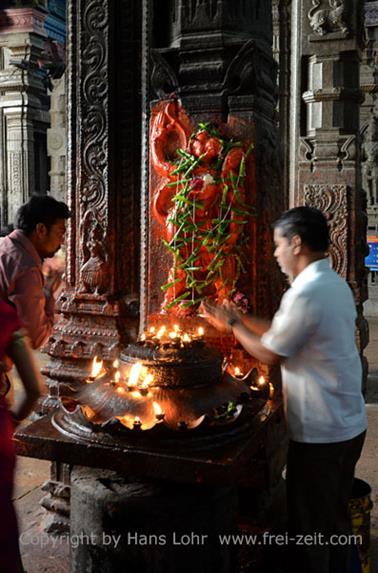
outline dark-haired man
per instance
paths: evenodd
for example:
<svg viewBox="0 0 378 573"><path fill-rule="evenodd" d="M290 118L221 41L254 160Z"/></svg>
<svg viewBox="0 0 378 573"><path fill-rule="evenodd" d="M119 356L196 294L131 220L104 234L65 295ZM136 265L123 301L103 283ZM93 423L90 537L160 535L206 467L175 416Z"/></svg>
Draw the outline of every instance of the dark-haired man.
<svg viewBox="0 0 378 573"><path fill-rule="evenodd" d="M350 545L346 541L351 529L348 502L351 492L355 466L362 450L367 424L365 408L361 391L362 372L360 359L355 342L355 327L356 313L354 300L348 284L331 269L326 253L329 243L327 222L320 211L307 207L298 207L285 212L274 225L275 257L283 273L288 276L291 286L282 298L280 306L271 323L251 317L244 318L230 303L220 307L209 302L203 303L210 322L220 329L231 331L249 353L267 364L281 363L285 405L290 439L287 464L287 488L290 537L296 540L295 560L289 571L312 573L350 573Z"/></svg>
<svg viewBox="0 0 378 573"><path fill-rule="evenodd" d="M54 293L59 284L58 276L45 284L42 272L42 264L45 258L53 257L63 243L66 229L66 221L70 215L67 205L49 196L34 195L18 210L16 218L16 229L8 235L0 240L0 298L11 303L16 307L19 316L27 330L34 348L39 348L47 339L53 327L55 302Z"/></svg>

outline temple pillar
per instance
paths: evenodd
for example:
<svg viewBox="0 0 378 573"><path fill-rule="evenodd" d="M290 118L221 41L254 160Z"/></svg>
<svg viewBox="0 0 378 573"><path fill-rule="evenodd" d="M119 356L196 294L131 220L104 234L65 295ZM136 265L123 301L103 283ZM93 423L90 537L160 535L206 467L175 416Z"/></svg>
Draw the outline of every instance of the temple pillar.
<svg viewBox="0 0 378 573"><path fill-rule="evenodd" d="M0 193L1 197L0 214L0 225L6 225L13 222L16 209L30 197L32 193L46 193L48 186L46 151L46 130L49 122L46 89L43 83L43 78L38 71L37 60L42 52L47 35L43 27L46 14L42 9L21 8L2 10L0 14L0 46L2 54L0 69L0 81L2 88L0 99L0 128L3 135L3 142L0 152Z"/></svg>
<svg viewBox="0 0 378 573"><path fill-rule="evenodd" d="M358 311L357 341L361 355L368 341L368 328L362 314L362 304L367 299L366 276L364 262L366 251L366 212L365 197L361 187L359 120L360 105L363 99L360 87L359 59L362 36L359 20L361 3L344 0L314 2L310 0L301 0L293 5L292 34L292 97L290 187L290 198L291 206L307 204L321 209L329 219L332 245L330 251L334 268L350 285L354 294ZM364 388L366 383L367 368L364 360Z"/></svg>
<svg viewBox="0 0 378 573"><path fill-rule="evenodd" d="M120 346L135 338L138 324L140 171L140 128L137 120L140 116L139 86L140 34L140 13L139 2L105 2L98 0L75 2L68 2L67 19L68 35L66 80L67 84L67 200L72 213L66 243L66 287L57 304L60 315L46 348L51 360L45 371L50 393L43 403L43 411L47 413L59 406L59 395L64 394L67 387L82 383L87 374L90 360L96 355L108 361L113 360L118 356ZM69 523L69 466L53 463L51 480L43 486L47 493L41 504L49 511L46 523L47 531L57 533L67 530ZM115 58L122 62L122 74L115 78Z"/></svg>
<svg viewBox="0 0 378 573"><path fill-rule="evenodd" d="M66 196L65 183L66 149L66 110L65 101L66 97L65 90L65 78L64 74L61 78L52 80L52 84L53 88L50 97L50 119L51 123L50 127L47 131L47 151L50 158L51 164L49 175L50 175L50 192L57 200L65 201Z"/></svg>
<svg viewBox="0 0 378 573"><path fill-rule="evenodd" d="M282 163L281 171L282 175L281 187L284 198L284 207L288 209L289 189L289 167L290 123L289 119L291 114L290 104L291 52L290 44L291 36L291 0L273 0L272 4L273 10L273 55L278 64L278 84L279 92L278 103L279 125L279 139L281 151L280 156Z"/></svg>
<svg viewBox="0 0 378 573"><path fill-rule="evenodd" d="M368 239L374 250L378 241L378 101L377 97L378 85L378 1L366 1L364 8L365 40L360 70L361 74L360 84L366 99L361 107L360 128L362 147L362 185L366 194L368 221ZM365 313L369 316L378 316L378 266L374 261L374 254L370 259L371 266L368 281L369 298L364 305Z"/></svg>

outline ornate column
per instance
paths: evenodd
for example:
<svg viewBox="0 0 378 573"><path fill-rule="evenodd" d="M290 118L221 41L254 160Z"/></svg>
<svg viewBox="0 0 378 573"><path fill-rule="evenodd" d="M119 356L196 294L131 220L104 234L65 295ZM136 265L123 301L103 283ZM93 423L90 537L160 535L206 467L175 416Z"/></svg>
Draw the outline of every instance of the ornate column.
<svg viewBox="0 0 378 573"><path fill-rule="evenodd" d="M357 338L361 354L368 341L367 324L362 315L362 304L367 298L364 259L366 252L366 226L365 199L361 187L359 124L359 110L362 99L359 75L359 51L362 39L362 31L360 25L361 3L347 0L300 0L293 8L293 47L292 108L294 112L291 124L291 205L307 204L320 208L330 220L332 245L331 252L334 267L349 283L354 293L359 314Z"/></svg>
<svg viewBox="0 0 378 573"><path fill-rule="evenodd" d="M284 202L285 208L288 208L289 189L289 167L290 123L289 119L291 114L290 105L290 80L291 72L290 68L291 60L290 48L291 32L291 0L273 0L273 55L278 64L278 80L279 92L278 105L280 141L281 151L280 155L282 162L282 181L281 186L284 197Z"/></svg>
<svg viewBox="0 0 378 573"><path fill-rule="evenodd" d="M51 123L50 127L47 131L47 151L51 161L50 176L50 191L53 196L61 201L65 201L65 177L66 155L66 110L65 77L64 75L60 78L52 81L53 88L50 98L50 117Z"/></svg>
<svg viewBox="0 0 378 573"><path fill-rule="evenodd" d="M72 213L67 240L66 288L57 304L61 314L46 348L51 361L45 371L49 387L49 395L44 404L46 412L58 406L58 396L65 391L67 385L79 384L86 376L89 360L96 355L110 361L118 355L120 345L135 337L137 328L139 280L138 276L140 187L140 131L138 118L140 117L139 87L140 79L140 13L139 2L104 2L100 0L73 0L68 3L67 135L67 180L68 202ZM52 464L52 480L44 488L49 492L43 501L44 507L52 511L47 524L49 532L63 531L68 525L69 502L68 493L69 473L67 467L60 464ZM115 57L123 73L115 75Z"/></svg>
<svg viewBox="0 0 378 573"><path fill-rule="evenodd" d="M278 146L276 65L272 53L272 2L212 0L208 2L183 0L168 2L157 1L146 4L154 11L150 32L155 48L152 53L153 66L148 79L147 92L153 91L160 98L167 98L173 93L178 95L184 107L194 121L237 122L244 123L256 142L256 177L257 181L256 204L258 215L256 219L256 234L259 238L259 245L256 249L256 238L251 250L255 262L251 280L255 307L260 314L270 317L280 295L275 287L273 277L277 276L276 266L271 256L272 248L270 222L283 210L283 195L280 189L280 151ZM166 23L163 31L160 26L162 20Z"/></svg>
<svg viewBox="0 0 378 573"><path fill-rule="evenodd" d="M41 53L47 35L43 26L47 14L39 9L22 8L18 9L8 9L0 11L0 45L3 54L0 72L1 93L0 98L0 128L3 135L3 141L0 152L0 189L1 203L0 224L5 225L13 222L16 209L34 192L45 193L48 187L46 156L46 129L49 122L46 90L41 77L37 71L37 61Z"/></svg>
<svg viewBox="0 0 378 573"><path fill-rule="evenodd" d="M361 70L361 88L365 95L365 101L361 108L360 129L362 141L362 183L367 199L368 227L368 235L376 242L378 235L378 101L377 97L378 85L378 1L365 1L364 23L365 27L365 45L362 53ZM369 298L364 305L365 314L378 316L378 297L377 270L372 270L368 277L368 284Z"/></svg>
<svg viewBox="0 0 378 573"><path fill-rule="evenodd" d="M167 99L174 94L178 96L184 108L195 123L201 121L245 126L245 132L255 141L256 175L255 203L257 212L254 235L250 244L252 271L248 278L255 312L270 318L276 309L283 290L282 278L272 256L273 249L271 223L285 209L285 199L282 187L281 156L278 131L276 63L272 51L272 2L213 0L179 0L168 2L164 0L146 1L144 33L154 47L152 51L152 66L147 60L144 67L145 123L145 144L148 140L149 103L154 106L153 98ZM251 481L247 483L246 514L254 499L257 505L270 502L280 483L285 453L285 430L281 423L272 429L272 438L262 453L262 464L268 477L265 495L253 495ZM150 287L149 272L155 261L146 255L142 260L141 310L143 319L153 310L157 297ZM145 172L143 202L143 253L147 252L149 220L148 201L148 152L145 146ZM283 93L287 88L287 76L282 74ZM281 56L286 56L287 39ZM283 113L287 102L281 108Z"/></svg>

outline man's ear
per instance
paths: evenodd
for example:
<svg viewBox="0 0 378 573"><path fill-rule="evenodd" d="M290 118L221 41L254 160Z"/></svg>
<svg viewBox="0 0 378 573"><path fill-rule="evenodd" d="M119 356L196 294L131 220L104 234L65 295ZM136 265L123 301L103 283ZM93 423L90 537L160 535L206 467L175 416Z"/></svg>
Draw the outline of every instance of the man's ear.
<svg viewBox="0 0 378 573"><path fill-rule="evenodd" d="M298 235L293 235L290 242L293 250L293 254L296 255L300 254L300 253L302 246L302 240L300 236Z"/></svg>
<svg viewBox="0 0 378 573"><path fill-rule="evenodd" d="M47 233L47 229L46 225L42 223L38 223L35 228L35 231L38 237L43 238L45 237Z"/></svg>

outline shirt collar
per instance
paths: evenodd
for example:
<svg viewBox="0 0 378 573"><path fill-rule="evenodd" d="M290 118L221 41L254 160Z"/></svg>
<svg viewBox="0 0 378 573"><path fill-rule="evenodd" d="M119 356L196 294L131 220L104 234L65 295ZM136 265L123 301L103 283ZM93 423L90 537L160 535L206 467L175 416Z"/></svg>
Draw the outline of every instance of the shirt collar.
<svg viewBox="0 0 378 573"><path fill-rule="evenodd" d="M317 273L326 271L331 269L330 261L328 258L324 258L313 262L306 266L304 270L294 279L291 285L296 287L301 286L317 274Z"/></svg>
<svg viewBox="0 0 378 573"><path fill-rule="evenodd" d="M8 236L10 240L20 243L23 247L30 255L38 266L42 266L42 260L30 239L26 236L24 232L19 229L15 229L17 230L12 231Z"/></svg>

